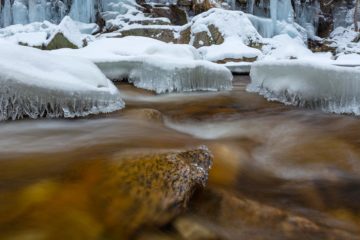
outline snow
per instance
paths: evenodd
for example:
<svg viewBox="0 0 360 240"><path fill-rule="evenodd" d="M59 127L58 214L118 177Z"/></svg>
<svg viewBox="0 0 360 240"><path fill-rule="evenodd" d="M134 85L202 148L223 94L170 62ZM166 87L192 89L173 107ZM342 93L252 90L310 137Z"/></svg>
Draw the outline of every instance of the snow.
<svg viewBox="0 0 360 240"><path fill-rule="evenodd" d="M262 41L262 37L260 35L256 30L250 21L246 14L240 11L230 11L221 9L213 8L208 11L198 15L193 18L189 24L191 27L191 31L193 34L198 32L207 31L209 25L213 25L218 28L224 38L225 39L229 37L236 37L240 38L245 45L249 45L255 43L259 43ZM194 37L192 36L192 42Z"/></svg>
<svg viewBox="0 0 360 240"><path fill-rule="evenodd" d="M253 64L250 75L252 83L248 85L247 90L253 92L257 92L269 100L274 101L279 101L287 104L314 109L320 109L326 112L351 114L360 115L360 69L356 68L335 66L328 63L322 63L306 60L280 60L276 61L262 61Z"/></svg>
<svg viewBox="0 0 360 240"><path fill-rule="evenodd" d="M68 16L66 16L56 28L53 32L51 36L47 40L45 45L49 44L57 34L61 33L67 39L73 44L79 48L83 47L83 37L78 27L72 19Z"/></svg>
<svg viewBox="0 0 360 240"><path fill-rule="evenodd" d="M46 46L53 38L57 33L61 33L71 42L78 47L83 47L83 39L87 39L89 41L93 41L94 37L89 35L98 29L96 24L87 24L73 21L69 16L65 16L59 25L53 24L47 21L41 22L36 22L24 25L20 24L14 25L4 28L0 29L0 39L23 45L39 47Z"/></svg>
<svg viewBox="0 0 360 240"><path fill-rule="evenodd" d="M283 35L278 35L270 39L266 39L266 43L263 48L263 55L261 59L273 60L288 59L297 59L310 58L315 55L311 52L300 38L292 38L286 34L281 34Z"/></svg>
<svg viewBox="0 0 360 240"><path fill-rule="evenodd" d="M0 40L0 120L14 119L20 119L26 117L34 118L45 117L72 117L85 116L89 114L105 113L117 110L123 108L124 104L116 87L101 73L96 66L89 61L62 56L55 57L51 54L34 48L20 46L15 44Z"/></svg>
<svg viewBox="0 0 360 240"><path fill-rule="evenodd" d="M213 61L215 62L219 60L223 60L228 58L235 59L256 58L261 55L261 51L257 49L246 46L239 38L235 37L229 37L225 39L224 43L220 45L216 45L206 46L199 48L198 50L203 57L205 59L209 61Z"/></svg>
<svg viewBox="0 0 360 240"><path fill-rule="evenodd" d="M231 89L232 85L232 74L226 67L206 61L200 60L200 56L194 47L187 45L165 43L154 39L142 37L127 37L123 38L106 38L90 43L87 47L76 50L64 49L52 51L53 54L74 56L88 59L95 63L103 72L109 78L113 80L121 80L126 79L138 87L155 91L159 93L178 91L204 91L227 90Z"/></svg>

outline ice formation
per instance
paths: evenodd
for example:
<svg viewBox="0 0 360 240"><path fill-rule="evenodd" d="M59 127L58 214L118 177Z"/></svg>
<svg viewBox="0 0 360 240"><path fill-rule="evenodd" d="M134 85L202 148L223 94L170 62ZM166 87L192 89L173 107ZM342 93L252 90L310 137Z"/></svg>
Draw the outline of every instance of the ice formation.
<svg viewBox="0 0 360 240"><path fill-rule="evenodd" d="M78 59L62 56L55 57L51 54L37 49L15 45L4 41L0 41L0 120L28 118L51 117L70 117L85 116L89 114L105 113L117 110L123 108L124 104L117 89L98 69L94 64L86 60Z"/></svg>
<svg viewBox="0 0 360 240"><path fill-rule="evenodd" d="M252 83L248 85L247 90L253 92L258 92L269 100L279 101L287 104L314 109L320 109L327 112L353 114L360 115L360 69L356 68L335 66L327 63L319 63L314 61L304 60L281 60L277 61L262 61L253 64L250 75Z"/></svg>
<svg viewBox="0 0 360 240"><path fill-rule="evenodd" d="M87 47L77 50L73 50L65 49L52 52L56 54L75 56L89 59L97 65L109 79L118 80L126 79L138 87L155 91L159 93L178 91L192 91L201 90L205 91L228 90L232 88L232 76L230 71L225 67L206 61L200 60L200 57L195 48L188 45L173 44L169 44L153 39L141 37L127 37L123 38L106 38L90 43Z"/></svg>

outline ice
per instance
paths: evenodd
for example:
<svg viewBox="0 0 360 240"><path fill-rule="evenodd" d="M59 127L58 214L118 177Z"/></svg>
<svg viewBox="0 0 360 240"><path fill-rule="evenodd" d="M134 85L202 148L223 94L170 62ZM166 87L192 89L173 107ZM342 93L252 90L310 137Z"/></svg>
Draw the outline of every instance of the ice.
<svg viewBox="0 0 360 240"><path fill-rule="evenodd" d="M94 22L95 20L95 12L96 14L95 7L95 1L93 0L74 0L72 3L70 13L71 18L73 18L75 20L87 23Z"/></svg>
<svg viewBox="0 0 360 240"><path fill-rule="evenodd" d="M12 23L12 9L10 0L5 0L4 5L2 9L1 16L1 20L2 22L1 26L5 27L11 25Z"/></svg>
<svg viewBox="0 0 360 240"><path fill-rule="evenodd" d="M302 60L280 60L276 61L263 61L253 64L250 75L251 77L251 84L247 87L248 91L259 93L269 100L274 101L279 101L287 104L314 109L319 109L328 112L341 114L342 113L360 115L360 69L356 68L335 66L328 63L320 63L316 61Z"/></svg>
<svg viewBox="0 0 360 240"><path fill-rule="evenodd" d="M189 45L173 44L169 44L149 38L139 37L127 37L123 38L106 38L90 43L87 47L77 50L64 49L60 50L52 51L54 54L81 57L94 61L107 77L113 80L121 80L126 79L138 87L155 91L159 93L178 91L204 91L227 90L231 89L232 85L232 74L226 67L206 61L200 60L200 57L195 48Z"/></svg>
<svg viewBox="0 0 360 240"><path fill-rule="evenodd" d="M256 29L260 34L262 37L267 38L271 38L274 36L281 34L286 34L293 38L298 38L296 37L302 38L304 42L307 41L307 31L299 25L297 23L277 20L275 21L271 19L265 18L260 17L249 14L247 14L248 17L251 22Z"/></svg>
<svg viewBox="0 0 360 240"><path fill-rule="evenodd" d="M12 6L13 22L13 24L24 24L28 23L28 10L25 4L19 0L15 0Z"/></svg>
<svg viewBox="0 0 360 240"><path fill-rule="evenodd" d="M124 104L117 89L101 72L94 64L86 60L78 59L62 56L55 56L46 52L37 49L21 46L0 40L0 120L28 118L51 117L72 117L85 116L89 114L105 113L117 110L123 108Z"/></svg>

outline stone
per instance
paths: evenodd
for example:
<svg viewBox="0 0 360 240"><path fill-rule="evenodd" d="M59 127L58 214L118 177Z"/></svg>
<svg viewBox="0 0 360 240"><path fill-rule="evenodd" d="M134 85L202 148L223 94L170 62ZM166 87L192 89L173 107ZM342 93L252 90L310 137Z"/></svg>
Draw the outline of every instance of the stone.
<svg viewBox="0 0 360 240"><path fill-rule="evenodd" d="M187 19L187 15L186 11L185 11L176 5L169 5L171 6L153 7L150 10L151 15L156 18L160 18L161 17L169 19L173 25L177 25L181 26L187 24L188 20Z"/></svg>
<svg viewBox="0 0 360 240"><path fill-rule="evenodd" d="M147 37L159 40L168 43L173 42L173 43L177 41L175 38L174 34L174 30L170 28L151 28L141 27L139 28L135 28L127 30L123 30L119 32L122 34L117 37L136 36L140 36Z"/></svg>
<svg viewBox="0 0 360 240"><path fill-rule="evenodd" d="M78 47L69 41L63 34L64 33L58 32L47 45L42 47L45 50L51 50L65 48L78 49Z"/></svg>
<svg viewBox="0 0 360 240"><path fill-rule="evenodd" d="M0 219L0 239L10 239L15 238L22 239L26 236L32 236L36 239L51 239L55 240L72 239L86 239L90 240L105 239L129 239L139 228L143 229L162 226L171 220L186 209L195 190L203 188L207 183L209 171L212 161L212 155L206 147L200 147L192 150L178 151L169 151L153 153L121 152L113 155L111 159L73 161L71 165L66 165L55 175L47 175L41 179L36 179L13 192L1 192L0 205L0 215L4 214ZM1 208L6 202L6 208Z"/></svg>

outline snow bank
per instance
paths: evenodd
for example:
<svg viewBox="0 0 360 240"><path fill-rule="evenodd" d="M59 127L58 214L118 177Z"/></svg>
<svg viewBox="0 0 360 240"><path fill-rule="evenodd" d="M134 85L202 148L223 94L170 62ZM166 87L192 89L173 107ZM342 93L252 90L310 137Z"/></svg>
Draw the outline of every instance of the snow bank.
<svg viewBox="0 0 360 240"><path fill-rule="evenodd" d="M176 44L169 44L149 38L139 37L126 37L124 38L106 38L90 43L87 47L77 50L63 49L52 52L56 54L74 56L88 59L95 63L103 72L107 77L113 80L121 80L126 79L138 87L155 91L159 93L178 91L219 90L227 90L232 88L232 76L230 71L225 67L206 61L200 60L200 56L192 46Z"/></svg>
<svg viewBox="0 0 360 240"><path fill-rule="evenodd" d="M117 110L123 108L124 104L116 87L100 72L96 66L89 61L62 56L54 56L48 53L34 48L24 47L4 41L0 41L0 120L14 119L20 119L26 117L34 118L45 117L70 117L85 116L89 114L105 113Z"/></svg>
<svg viewBox="0 0 360 240"><path fill-rule="evenodd" d="M249 91L259 93L269 100L279 101L287 104L314 109L320 109L327 112L342 113L360 115L360 69L347 67L341 67L328 64L322 64L314 61L296 60L281 60L277 61L265 61L254 63L252 67L250 75L252 80L247 89Z"/></svg>
<svg viewBox="0 0 360 240"><path fill-rule="evenodd" d="M216 62L220 60L229 59L256 59L260 54L261 56L261 51L255 48L248 47L241 41L235 37L230 37L225 39L224 43L220 45L214 45L202 47L198 49L198 50L205 60Z"/></svg>

